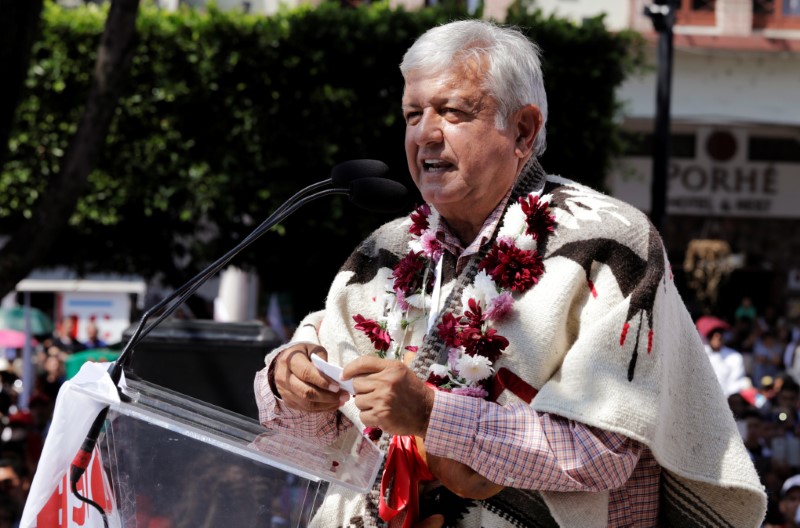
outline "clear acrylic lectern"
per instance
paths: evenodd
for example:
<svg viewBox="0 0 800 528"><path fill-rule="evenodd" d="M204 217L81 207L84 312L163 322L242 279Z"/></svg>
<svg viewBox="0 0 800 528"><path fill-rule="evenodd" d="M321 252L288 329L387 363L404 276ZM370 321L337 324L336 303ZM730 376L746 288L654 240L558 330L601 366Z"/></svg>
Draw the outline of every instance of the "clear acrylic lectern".
<svg viewBox="0 0 800 528"><path fill-rule="evenodd" d="M372 487L381 463L382 453L354 428L338 439L334 445L323 445L320 441L299 439L285 433L269 431L253 420L149 383L128 379L123 392L123 402L112 404L99 447L104 469L112 490L121 525L125 528L163 526L174 528L222 527L229 528L265 527L304 527L310 522L330 482L365 493Z"/></svg>

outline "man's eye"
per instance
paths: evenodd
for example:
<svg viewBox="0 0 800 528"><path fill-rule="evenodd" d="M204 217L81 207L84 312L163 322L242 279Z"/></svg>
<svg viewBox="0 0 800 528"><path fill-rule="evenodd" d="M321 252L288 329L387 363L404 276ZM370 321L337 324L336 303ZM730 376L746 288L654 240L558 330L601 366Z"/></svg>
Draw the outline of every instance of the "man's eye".
<svg viewBox="0 0 800 528"><path fill-rule="evenodd" d="M415 111L409 111L411 112L406 112L405 117L405 121L408 123L418 119L421 114L421 112Z"/></svg>

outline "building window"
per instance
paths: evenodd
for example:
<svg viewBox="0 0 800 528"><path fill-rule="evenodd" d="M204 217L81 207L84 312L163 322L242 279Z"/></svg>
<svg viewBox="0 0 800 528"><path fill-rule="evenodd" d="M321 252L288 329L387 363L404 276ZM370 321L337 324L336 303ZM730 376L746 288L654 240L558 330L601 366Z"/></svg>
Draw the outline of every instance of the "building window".
<svg viewBox="0 0 800 528"><path fill-rule="evenodd" d="M653 154L654 137L652 133L625 131L623 133L624 149L624 156L631 157L651 157ZM671 150L670 157L678 159L694 159L696 155L696 134L684 133L671 134L670 141Z"/></svg>
<svg viewBox="0 0 800 528"><path fill-rule="evenodd" d="M677 24L682 25L707 26L716 26L716 21L715 0L679 0L679 6L676 20Z"/></svg>
<svg viewBox="0 0 800 528"><path fill-rule="evenodd" d="M749 161L756 161L779 162L800 163L800 140L793 138L787 138L765 137L751 136L748 141Z"/></svg>
<svg viewBox="0 0 800 528"><path fill-rule="evenodd" d="M754 0L753 5L753 27L757 29L771 28L774 29L795 29L800 28L800 0Z"/></svg>

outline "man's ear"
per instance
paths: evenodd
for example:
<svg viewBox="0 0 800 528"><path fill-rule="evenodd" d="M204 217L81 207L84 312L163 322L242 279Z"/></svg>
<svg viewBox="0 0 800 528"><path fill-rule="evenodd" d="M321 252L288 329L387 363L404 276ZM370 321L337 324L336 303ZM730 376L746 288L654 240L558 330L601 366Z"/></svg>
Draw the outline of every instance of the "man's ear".
<svg viewBox="0 0 800 528"><path fill-rule="evenodd" d="M520 159L527 158L531 155L536 138L542 127L543 119L539 107L533 104L528 104L519 109L516 113L514 119L514 124L517 135L515 145L515 153Z"/></svg>

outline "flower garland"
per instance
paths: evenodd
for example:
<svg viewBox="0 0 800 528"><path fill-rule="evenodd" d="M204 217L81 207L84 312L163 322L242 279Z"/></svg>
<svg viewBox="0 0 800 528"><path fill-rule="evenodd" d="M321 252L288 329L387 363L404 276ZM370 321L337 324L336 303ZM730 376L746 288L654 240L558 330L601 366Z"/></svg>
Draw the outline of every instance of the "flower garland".
<svg viewBox="0 0 800 528"><path fill-rule="evenodd" d="M538 193L532 193L510 206L504 215L496 240L478 267L479 271L471 284L467 285L462 292L462 314L445 313L436 329L449 350L447 365L430 365L427 382L438 389L472 397L486 398L489 394L487 385L494 372L494 365L510 342L492 326L512 312L515 297L536 285L544 271L543 259L537 250L538 243L555 230L555 218L549 211L551 196L538 197ZM401 359L402 350L417 352L417 346L404 346L408 330L427 320L430 302L432 267L443 255L439 235L439 213L424 203L411 214L409 251L393 269L385 301L384 316L376 320L367 319L360 314L353 316L355 328L365 333L381 358L392 349L396 359ZM402 528L412 528L418 516L418 483L433 478L417 449L416 439L409 436L392 436L381 484L379 517L389 523L402 511L406 512ZM376 442L383 434L379 428L367 427L363 433ZM392 483L393 492L387 495L386 488Z"/></svg>
<svg viewBox="0 0 800 528"><path fill-rule="evenodd" d="M496 240L478 267L479 271L472 283L466 286L462 295L462 314L445 313L437 328L449 351L447 365L431 364L427 381L439 389L468 396L485 398L489 395L486 386L494 371L493 365L510 343L492 327L511 313L515 297L536 285L545 270L542 256L537 250L538 244L555 229L555 217L550 211L551 194L540 197L537 193L531 193L510 206L504 215ZM409 251L395 266L389 279L383 317L376 320L367 319L360 314L353 316L355 327L369 338L380 357L385 357L391 348L396 359L401 359L404 350L416 353L417 346L403 346L408 331L427 320L430 303L434 263L443 255L439 237L440 215L426 203L411 213ZM367 431L374 437L376 431Z"/></svg>

